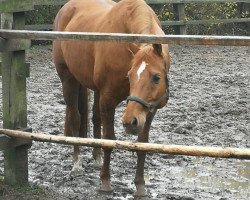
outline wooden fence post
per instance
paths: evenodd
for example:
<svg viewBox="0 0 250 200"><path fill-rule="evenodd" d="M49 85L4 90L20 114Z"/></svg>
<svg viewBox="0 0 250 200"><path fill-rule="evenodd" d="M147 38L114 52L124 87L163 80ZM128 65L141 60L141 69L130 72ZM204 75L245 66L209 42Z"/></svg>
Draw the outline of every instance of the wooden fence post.
<svg viewBox="0 0 250 200"><path fill-rule="evenodd" d="M175 14L175 20L181 21L185 21L186 16L185 13L185 4L183 3L179 3L177 4L173 4L173 6ZM176 25L175 27L174 25L175 33L176 34L186 35L187 33L186 29L186 25Z"/></svg>
<svg viewBox="0 0 250 200"><path fill-rule="evenodd" d="M241 10L240 11L241 15L246 14L248 11L249 13L250 7L250 2L242 2L241 5ZM246 32L249 33L250 31L250 21L246 22L245 23Z"/></svg>
<svg viewBox="0 0 250 200"><path fill-rule="evenodd" d="M27 128L27 113L26 90L26 79L27 71L25 61L25 49L28 45L23 50L2 52L2 74L3 96L3 128L18 129ZM28 149L31 143L29 143L24 145L11 148L4 150L4 167L5 183L12 185L22 185L28 183ZM8 29L22 29L25 24L25 12L16 12L14 13L5 13L1 15L1 28ZM23 49L17 41L16 45L17 49Z"/></svg>

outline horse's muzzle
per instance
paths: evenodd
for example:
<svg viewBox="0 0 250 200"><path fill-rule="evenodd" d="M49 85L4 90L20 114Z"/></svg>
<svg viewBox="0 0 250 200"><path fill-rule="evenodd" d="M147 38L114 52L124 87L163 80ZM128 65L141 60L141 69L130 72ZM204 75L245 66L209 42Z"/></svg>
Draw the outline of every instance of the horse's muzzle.
<svg viewBox="0 0 250 200"><path fill-rule="evenodd" d="M142 130L144 126L145 122L145 120L141 119L139 118L141 117L136 118L138 117L125 118L124 116L123 121L123 125L127 134L138 135Z"/></svg>

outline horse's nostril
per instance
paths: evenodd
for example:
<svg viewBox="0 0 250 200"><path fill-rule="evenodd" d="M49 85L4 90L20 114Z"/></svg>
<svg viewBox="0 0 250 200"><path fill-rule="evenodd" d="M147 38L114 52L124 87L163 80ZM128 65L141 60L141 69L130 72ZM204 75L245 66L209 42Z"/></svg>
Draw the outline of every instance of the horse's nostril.
<svg viewBox="0 0 250 200"><path fill-rule="evenodd" d="M131 124L133 127L137 127L138 123L137 119L135 118L133 118L131 122Z"/></svg>

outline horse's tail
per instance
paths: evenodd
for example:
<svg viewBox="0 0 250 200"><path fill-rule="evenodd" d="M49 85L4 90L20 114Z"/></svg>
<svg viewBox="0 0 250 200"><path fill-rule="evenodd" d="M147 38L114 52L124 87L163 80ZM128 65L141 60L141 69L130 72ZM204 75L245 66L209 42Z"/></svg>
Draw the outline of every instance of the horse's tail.
<svg viewBox="0 0 250 200"><path fill-rule="evenodd" d="M78 104L78 108L80 115L80 119L81 123L80 124L79 137L87 137L88 125L88 89L85 87L80 85L79 89Z"/></svg>

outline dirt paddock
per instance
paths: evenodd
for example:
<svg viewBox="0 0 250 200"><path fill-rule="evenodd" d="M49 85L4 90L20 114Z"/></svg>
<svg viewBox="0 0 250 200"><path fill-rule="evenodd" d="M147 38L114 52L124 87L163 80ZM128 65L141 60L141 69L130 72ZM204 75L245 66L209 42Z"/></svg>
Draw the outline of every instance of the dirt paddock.
<svg viewBox="0 0 250 200"><path fill-rule="evenodd" d="M150 142L154 143L207 146L250 148L250 47L243 47L172 46L170 50L172 59L170 74L170 98L168 106L158 111L154 120L150 134ZM185 156L174 156L158 154L148 154L145 166L145 180L149 195L146 199L161 199L184 200L190 199L213 200L245 200L250 199L250 161L245 160L208 158ZM72 147L63 145L34 142L29 152L29 180L31 184L51 189L61 194L67 199L88 199L92 200L107 199L133 199L134 186L133 181L135 175L136 155L128 151L114 150L111 163L111 177L114 191L110 194L103 194L98 192L99 182L99 169L95 167L92 157L91 148L81 147L81 158L84 164L83 171L76 173L71 173L72 163ZM63 132L65 106L63 101L60 82L51 60L51 49L47 46L34 46L28 51L27 59L31 64L31 74L27 81L28 113L29 127L33 127L33 132L40 131L52 134L59 134ZM123 102L118 106L115 119L115 128L117 139L132 141L137 137L125 135L121 122L121 118L125 103ZM0 151L0 175L3 174L3 155ZM2 106L1 108L0 119L2 119Z"/></svg>

